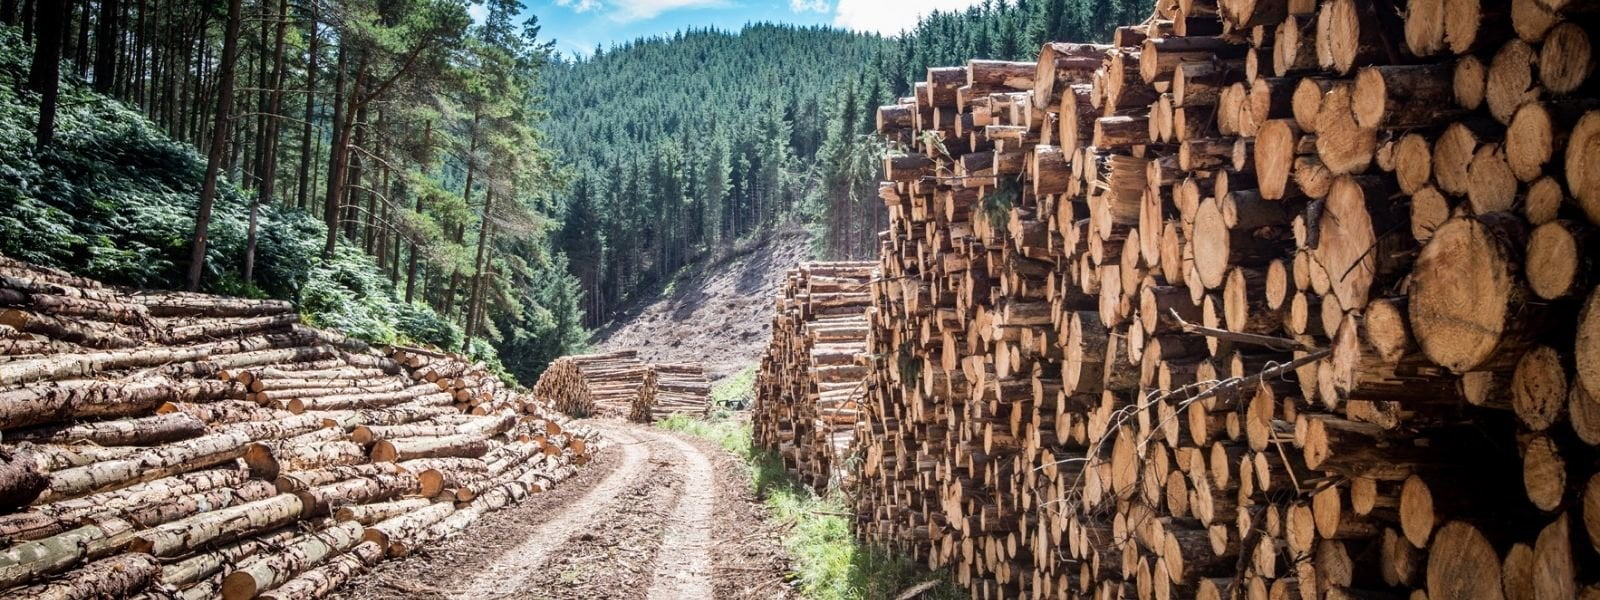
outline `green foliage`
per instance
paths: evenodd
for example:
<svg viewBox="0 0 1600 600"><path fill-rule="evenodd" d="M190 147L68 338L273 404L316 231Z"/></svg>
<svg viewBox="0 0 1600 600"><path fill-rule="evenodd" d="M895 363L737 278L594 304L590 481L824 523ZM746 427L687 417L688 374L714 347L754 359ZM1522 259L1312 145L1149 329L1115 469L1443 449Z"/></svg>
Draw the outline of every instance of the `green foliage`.
<svg viewBox="0 0 1600 600"><path fill-rule="evenodd" d="M997 184L982 198L982 209L985 216L991 223L1002 224L1007 222L1011 210L1020 201L1021 189L1019 180L1015 178L1003 177L998 179Z"/></svg>
<svg viewBox="0 0 1600 600"><path fill-rule="evenodd" d="M658 422L657 426L666 430L680 432L707 440L716 444L740 459L747 459L753 455L752 441L748 424L735 419L718 419L708 420L696 418L685 414L677 414Z"/></svg>
<svg viewBox="0 0 1600 600"><path fill-rule="evenodd" d="M586 346L588 333L582 325L581 294L577 280L568 272L566 258L561 254L552 255L536 253L525 247L511 251L511 258L525 256L533 260L544 258L536 265L518 269L523 273L511 279L511 291L518 299L517 310L505 312L494 319L500 334L499 349L508 372L527 385L534 383L548 364L563 355L581 352Z"/></svg>
<svg viewBox="0 0 1600 600"><path fill-rule="evenodd" d="M750 365L736 373L713 383L710 392L712 409L720 413L743 410L747 409L754 400L754 386L758 368L754 365Z"/></svg>
<svg viewBox="0 0 1600 600"><path fill-rule="evenodd" d="M896 597L901 591L928 580L943 580L928 593L932 598L953 600L966 597L943 573L931 574L918 565L884 548L862 543L851 534L848 498L838 493L820 496L788 475L776 454L752 447L750 426L747 422L731 419L700 420L678 415L658 423L659 427L712 441L742 460L750 476L752 489L762 499L774 524L785 531L783 543L794 565L793 579L802 597L811 600L871 600Z"/></svg>
<svg viewBox="0 0 1600 600"><path fill-rule="evenodd" d="M463 343L463 332L455 323L443 318L430 308L421 305L399 302L391 305L395 311L395 329L402 338L419 344L430 345L442 348L460 348Z"/></svg>
<svg viewBox="0 0 1600 600"><path fill-rule="evenodd" d="M317 326L333 328L363 340L383 344L401 343L431 345L450 350L460 350L463 336L460 328L423 306L405 304L397 298L389 282L360 250L341 245L331 260L317 264L311 271L308 280L301 288L298 301L307 322Z"/></svg>
<svg viewBox="0 0 1600 600"><path fill-rule="evenodd" d="M205 161L189 145L173 141L135 110L77 85L66 86L54 144L42 154L33 153L29 130L37 108L10 86L0 86L0 201L10 208L0 212L0 254L64 269L113 283L148 288L178 289L184 285L194 215ZM425 306L407 305L396 298L391 283L359 249L341 245L331 261L319 260L323 225L300 210L278 204L261 205L254 285L246 286L241 279L249 196L225 180L221 186L209 234L207 292L295 300L308 323L336 328L353 337L375 343L421 343L459 350L462 332ZM0 70L12 70L20 45L13 29L0 27Z"/></svg>
<svg viewBox="0 0 1600 600"><path fill-rule="evenodd" d="M221 158L224 166L209 227L202 291L295 300L306 320L375 343L417 343L463 352L530 385L548 361L584 344L578 287L546 237L549 193L566 181L542 139L539 77L551 45L538 39L537 20L516 21L525 8L520 0L474 0L489 10L475 25L461 0L361 0L291 4L253 1L242 24L239 63L229 72L216 60L228 25L225 4L175 0L159 6L124 3L121 22L83 30L76 47L100 53L102 35L116 36L117 72L103 82L98 55L66 53L54 143L36 152L32 133L40 99L16 85L0 85L0 205L0 253L129 286L168 289L185 287L206 160L199 151L212 143L216 83L230 77L241 90ZM0 26L0 75L15 83L24 79L33 56L16 29ZM258 201L251 278L244 270L252 230L251 205ZM158 53L176 58L158 71L142 57ZM164 79L206 82L206 86L165 86ZM276 31L284 36L280 58L270 40ZM121 99L95 94L84 78ZM178 25L185 36L153 35ZM272 110L295 118L271 120ZM285 19L270 17L282 5Z"/></svg>

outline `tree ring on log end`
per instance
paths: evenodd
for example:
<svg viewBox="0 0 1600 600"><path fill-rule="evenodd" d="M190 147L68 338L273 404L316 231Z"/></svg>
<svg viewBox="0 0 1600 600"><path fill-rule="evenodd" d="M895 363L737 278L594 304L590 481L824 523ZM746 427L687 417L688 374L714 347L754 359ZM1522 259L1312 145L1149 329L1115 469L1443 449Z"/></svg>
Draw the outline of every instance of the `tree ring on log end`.
<svg viewBox="0 0 1600 600"><path fill-rule="evenodd" d="M1572 131L1566 150L1565 170L1567 179L1567 188L1577 201L1591 223L1600 224L1600 168L1595 168L1600 162L1600 111L1590 111L1582 117Z"/></svg>
<svg viewBox="0 0 1600 600"><path fill-rule="evenodd" d="M1503 598L1500 559L1490 542L1473 526L1464 522L1454 521L1441 527L1429 549L1427 576L1427 591L1429 600L1498 600Z"/></svg>
<svg viewBox="0 0 1600 600"><path fill-rule="evenodd" d="M1515 287L1506 248L1483 223L1471 218L1456 218L1438 228L1416 260L1409 309L1415 335L1425 354L1436 363L1461 373L1473 370L1492 355L1511 316L1508 309Z"/></svg>

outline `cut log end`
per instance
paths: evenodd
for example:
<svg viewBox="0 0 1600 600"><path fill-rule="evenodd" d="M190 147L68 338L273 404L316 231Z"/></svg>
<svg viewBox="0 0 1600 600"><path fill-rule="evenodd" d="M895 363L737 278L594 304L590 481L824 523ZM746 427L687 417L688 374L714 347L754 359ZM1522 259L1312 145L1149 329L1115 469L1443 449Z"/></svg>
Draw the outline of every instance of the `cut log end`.
<svg viewBox="0 0 1600 600"><path fill-rule="evenodd" d="M1500 344L1520 298L1513 265L1520 265L1509 249L1515 244L1499 238L1500 234L1476 219L1457 217L1436 230L1416 261L1409 310L1414 331L1420 345L1431 360L1459 373L1472 371L1489 359Z"/></svg>

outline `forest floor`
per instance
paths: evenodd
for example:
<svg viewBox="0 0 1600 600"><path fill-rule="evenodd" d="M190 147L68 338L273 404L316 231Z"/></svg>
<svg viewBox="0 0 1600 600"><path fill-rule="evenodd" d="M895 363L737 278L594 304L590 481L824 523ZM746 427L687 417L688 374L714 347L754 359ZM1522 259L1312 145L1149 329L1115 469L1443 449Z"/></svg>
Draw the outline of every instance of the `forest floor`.
<svg viewBox="0 0 1600 600"><path fill-rule="evenodd" d="M702 362L712 380L728 377L757 362L769 340L775 292L789 270L810 258L812 239L803 229L794 227L769 234L703 264L686 269L656 301L630 311L593 335L598 351L637 349L646 362Z"/></svg>
<svg viewBox="0 0 1600 600"><path fill-rule="evenodd" d="M334 597L342 600L413 599L431 600L524 598L557 600L601 598L630 599L757 599L794 597L785 576L789 569L778 530L767 521L758 500L751 493L745 467L731 455L705 441L658 429L608 421L591 421L611 443L592 462L567 481L512 508L492 513L446 543L382 565L341 589Z"/></svg>

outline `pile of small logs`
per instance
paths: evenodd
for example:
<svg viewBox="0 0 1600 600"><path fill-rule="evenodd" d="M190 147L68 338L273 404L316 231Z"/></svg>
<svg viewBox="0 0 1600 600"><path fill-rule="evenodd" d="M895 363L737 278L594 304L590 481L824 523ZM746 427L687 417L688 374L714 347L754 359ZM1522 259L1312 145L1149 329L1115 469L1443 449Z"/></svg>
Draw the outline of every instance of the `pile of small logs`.
<svg viewBox="0 0 1600 600"><path fill-rule="evenodd" d="M842 474L843 460L855 438L860 406L866 392L862 382L867 373L867 311L872 301L870 288L874 264L870 262L810 262L790 271L777 298L772 338L757 374L753 420L755 443L778 451L787 469L812 486L826 486Z"/></svg>
<svg viewBox="0 0 1600 600"><path fill-rule="evenodd" d="M569 427L564 416L499 386L495 378L457 357L411 348L384 354L336 334L302 326L291 304L179 293L133 293L0 257L0 541L0 598L319 598L374 563L457 534L481 515L518 501L567 477L595 451L600 440L588 430ZM406 366L419 355L425 365Z"/></svg>
<svg viewBox="0 0 1600 600"><path fill-rule="evenodd" d="M483 415L506 409L521 409L520 403L532 399L507 386L481 362L469 362L459 355L421 348L404 346L390 347L390 357L407 368L413 380L434 383L440 390L451 394L455 401L465 411L475 415Z"/></svg>
<svg viewBox="0 0 1600 600"><path fill-rule="evenodd" d="M640 423L651 423L679 415L706 417L710 407L710 383L705 374L703 366L698 363L662 363L650 365L642 391L635 400L630 411L629 420Z"/></svg>
<svg viewBox="0 0 1600 600"><path fill-rule="evenodd" d="M606 353L566 356L553 361L534 386L534 395L542 401L548 402L561 412L576 417L624 417L629 416L644 390L650 366L637 359L637 351L625 350Z"/></svg>
<svg viewBox="0 0 1600 600"><path fill-rule="evenodd" d="M913 96L877 110L879 132L892 143L880 192L891 214L872 287L866 392L858 433L857 531L946 568L982 598L1570 598L1600 594L1600 451L1600 292L1595 292L1600 195L1600 124L1591 59L1595 3L1554 0L1161 0L1147 23L1117 29L1111 44L1046 43L1034 64L983 60L929 70ZM774 349L762 369L765 406L758 439L792 457L812 422L786 384L797 361L796 315L780 312Z"/></svg>

